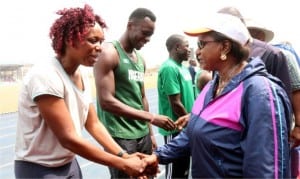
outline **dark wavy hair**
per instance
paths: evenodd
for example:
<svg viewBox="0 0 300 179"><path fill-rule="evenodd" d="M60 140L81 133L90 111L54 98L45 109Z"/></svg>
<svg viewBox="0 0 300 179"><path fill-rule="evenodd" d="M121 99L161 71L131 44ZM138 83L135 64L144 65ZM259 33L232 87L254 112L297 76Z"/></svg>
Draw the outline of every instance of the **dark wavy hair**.
<svg viewBox="0 0 300 179"><path fill-rule="evenodd" d="M93 13L92 7L86 4L83 8L72 8L60 10L56 13L62 16L55 21L50 29L49 35L52 41L52 47L57 55L61 56L65 54L66 42L70 42L73 47L76 41L82 41L88 32L89 28L93 26L97 23L103 28L107 28L105 21L98 15Z"/></svg>

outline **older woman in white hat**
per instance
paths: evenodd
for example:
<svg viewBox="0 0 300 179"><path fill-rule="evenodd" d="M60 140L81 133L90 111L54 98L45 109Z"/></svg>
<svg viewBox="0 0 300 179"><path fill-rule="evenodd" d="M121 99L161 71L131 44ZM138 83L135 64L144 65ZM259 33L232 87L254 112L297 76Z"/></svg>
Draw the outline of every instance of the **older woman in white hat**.
<svg viewBox="0 0 300 179"><path fill-rule="evenodd" d="M249 51L248 44L250 37L248 30L238 18L224 14L216 14L197 28L185 31L187 35L198 37L198 47L196 55L203 63L204 70L216 71L214 79L206 85L194 104L187 127L174 139L169 143L158 148L153 155L146 159L149 165L156 162L166 164L179 157L192 157L192 178L253 178L289 178L289 149L288 140L290 115L291 109L287 94L281 86L281 82L268 74L262 61L257 57L248 62Z"/></svg>

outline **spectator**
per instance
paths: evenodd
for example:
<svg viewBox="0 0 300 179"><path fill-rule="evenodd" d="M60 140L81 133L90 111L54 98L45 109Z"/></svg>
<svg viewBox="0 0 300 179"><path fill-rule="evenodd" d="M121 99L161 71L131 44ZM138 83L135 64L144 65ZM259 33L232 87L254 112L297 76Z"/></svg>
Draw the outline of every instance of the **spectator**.
<svg viewBox="0 0 300 179"><path fill-rule="evenodd" d="M188 70L182 63L183 61L187 61L190 55L190 52L188 40L182 35L176 34L172 34L166 41L166 47L169 53L169 57L161 66L158 73L158 79L157 84L159 103L159 114L166 115L174 121L181 116L183 116L191 112L191 110L194 100L194 91L191 77ZM166 179L177 178L188 178L190 161L189 157L185 157L178 159L171 164L166 166ZM167 131L159 127L159 133L163 135L166 144L178 135L179 131L175 130L171 131Z"/></svg>
<svg viewBox="0 0 300 179"><path fill-rule="evenodd" d="M188 69L192 78L192 83L194 84L196 72L198 71L197 63L196 60L192 59L189 60L189 65Z"/></svg>
<svg viewBox="0 0 300 179"><path fill-rule="evenodd" d="M274 46L279 48L285 56L287 62L290 79L292 93L291 94L291 101L293 109L293 111L295 119L295 124L291 136L293 140L294 146L296 146L300 145L300 91L300 71L299 67L297 63L297 54L292 54L294 53L288 49L292 49L290 48L285 48L288 46L284 44L276 44ZM265 42L269 42L273 38L274 34L271 30L268 29L263 27L253 20L246 20L246 24L249 31L252 37L256 39L259 39Z"/></svg>

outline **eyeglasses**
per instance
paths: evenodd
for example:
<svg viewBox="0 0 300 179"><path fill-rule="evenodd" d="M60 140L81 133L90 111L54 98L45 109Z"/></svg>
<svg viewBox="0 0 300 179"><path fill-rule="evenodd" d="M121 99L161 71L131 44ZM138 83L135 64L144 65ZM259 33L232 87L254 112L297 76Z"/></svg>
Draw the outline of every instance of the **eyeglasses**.
<svg viewBox="0 0 300 179"><path fill-rule="evenodd" d="M197 42L197 45L199 49L203 49L207 43L214 42L218 42L216 40L208 41L203 41L201 40Z"/></svg>

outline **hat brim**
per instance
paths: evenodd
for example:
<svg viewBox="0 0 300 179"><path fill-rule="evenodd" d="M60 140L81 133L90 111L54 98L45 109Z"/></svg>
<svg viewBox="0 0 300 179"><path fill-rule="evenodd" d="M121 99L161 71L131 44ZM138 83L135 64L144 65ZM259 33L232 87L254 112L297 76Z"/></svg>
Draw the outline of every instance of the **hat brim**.
<svg viewBox="0 0 300 179"><path fill-rule="evenodd" d="M200 27L201 28L197 28L185 30L184 31L185 34L191 36L197 36L207 32L212 31L212 29Z"/></svg>
<svg viewBox="0 0 300 179"><path fill-rule="evenodd" d="M246 28L251 29L255 29L256 30L263 31L265 35L265 40L266 42L270 42L273 38L274 36L274 32L270 30L263 28L257 27L253 27L249 26Z"/></svg>

